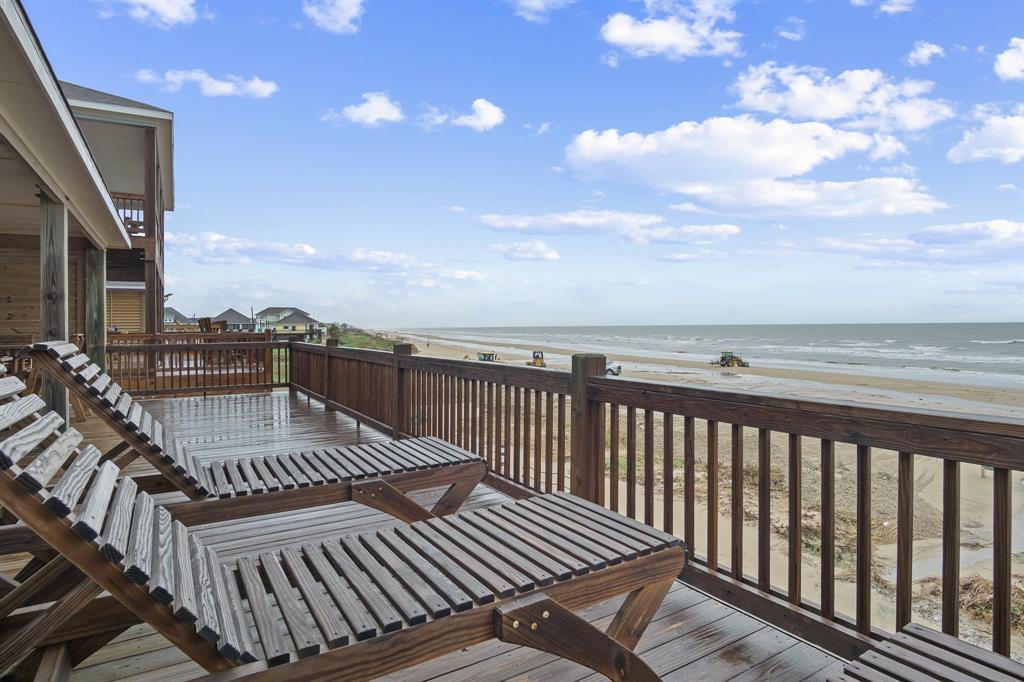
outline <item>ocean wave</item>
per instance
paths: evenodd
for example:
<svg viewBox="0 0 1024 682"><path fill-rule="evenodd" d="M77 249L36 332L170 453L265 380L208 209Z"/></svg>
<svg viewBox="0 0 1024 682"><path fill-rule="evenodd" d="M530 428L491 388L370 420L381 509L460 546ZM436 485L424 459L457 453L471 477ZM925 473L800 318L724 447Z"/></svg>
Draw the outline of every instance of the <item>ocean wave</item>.
<svg viewBox="0 0 1024 682"><path fill-rule="evenodd" d="M1024 339L1009 339L1007 340L971 340L970 342L972 343L988 345L1004 345L1017 344L1024 343Z"/></svg>

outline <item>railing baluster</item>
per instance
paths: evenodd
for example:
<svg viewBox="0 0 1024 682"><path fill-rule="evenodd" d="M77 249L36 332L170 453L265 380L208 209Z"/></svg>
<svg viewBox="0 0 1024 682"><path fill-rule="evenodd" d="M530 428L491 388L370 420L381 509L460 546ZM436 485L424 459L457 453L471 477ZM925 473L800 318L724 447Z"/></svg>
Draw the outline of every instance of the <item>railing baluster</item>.
<svg viewBox="0 0 1024 682"><path fill-rule="evenodd" d="M943 519L942 542L942 632L954 636L959 636L960 554L960 464L954 460L943 460Z"/></svg>
<svg viewBox="0 0 1024 682"><path fill-rule="evenodd" d="M731 424L731 466L732 470L731 493L731 555L730 562L732 578L741 580L743 576L743 476L743 462L744 456L743 427L739 424Z"/></svg>
<svg viewBox="0 0 1024 682"><path fill-rule="evenodd" d="M821 504L821 615L828 619L834 619L835 589L834 559L835 545L835 468L834 441L823 439L821 443L820 486Z"/></svg>
<svg viewBox="0 0 1024 682"><path fill-rule="evenodd" d="M993 606L992 644L993 651L1006 656L1010 656L1011 614L1011 579L1012 537L1011 472L1004 468L993 468L993 527L994 531L993 544L993 581L994 585Z"/></svg>
<svg viewBox="0 0 1024 682"><path fill-rule="evenodd" d="M686 543L688 558L692 560L695 554L695 419L690 416L684 416L684 505L685 509L684 524L684 539Z"/></svg>
<svg viewBox="0 0 1024 682"><path fill-rule="evenodd" d="M546 427L545 444L545 483L544 490L549 493L552 492L553 470L553 429L554 411L555 407L553 401L554 395L551 391L547 391L546 396L546 402L545 423Z"/></svg>
<svg viewBox="0 0 1024 682"><path fill-rule="evenodd" d="M653 526L654 522L654 415L653 410L647 408L644 412L644 523Z"/></svg>
<svg viewBox="0 0 1024 682"><path fill-rule="evenodd" d="M718 563L718 519L719 515L718 492L719 467L718 462L718 421L708 420L707 425L707 564L709 569L717 569Z"/></svg>
<svg viewBox="0 0 1024 682"><path fill-rule="evenodd" d="M557 487L558 491L563 491L565 487L566 437L566 394L558 394L558 439L557 448L558 468Z"/></svg>
<svg viewBox="0 0 1024 682"><path fill-rule="evenodd" d="M896 630L899 631L912 621L912 563L913 541L913 498L914 454L906 452L898 452L897 504L896 601Z"/></svg>
<svg viewBox="0 0 1024 682"><path fill-rule="evenodd" d="M632 518L636 518L636 464L637 460L636 445L636 408L632 406L627 406L626 461L626 515Z"/></svg>
<svg viewBox="0 0 1024 682"><path fill-rule="evenodd" d="M759 589L766 592L770 590L771 584L770 571L771 535L770 519L771 509L771 433L768 429L760 428L758 432L758 585Z"/></svg>
<svg viewBox="0 0 1024 682"><path fill-rule="evenodd" d="M502 438L502 447L505 461L504 468L506 477L510 477L514 478L516 470L513 466L513 455L510 449L511 441L511 435L510 431L512 407L512 387L508 384L504 384L503 427L501 430Z"/></svg>
<svg viewBox="0 0 1024 682"><path fill-rule="evenodd" d="M672 413L664 412L663 417L663 440L664 444L663 453L663 530L672 535L674 514L673 510L674 494L674 446L673 417Z"/></svg>
<svg viewBox="0 0 1024 682"><path fill-rule="evenodd" d="M531 406L533 390L526 388L523 393L523 421L522 425L523 431L522 437L523 453L523 467L522 482L526 487L531 485L530 473L531 465Z"/></svg>
<svg viewBox="0 0 1024 682"><path fill-rule="evenodd" d="M802 554L802 448L801 437L797 434L789 434L789 542L788 593L789 601L795 605L799 606L801 602Z"/></svg>
<svg viewBox="0 0 1024 682"><path fill-rule="evenodd" d="M856 453L856 596L856 626L858 631L865 635L870 634L871 626L871 500L871 447L857 444Z"/></svg>
<svg viewBox="0 0 1024 682"><path fill-rule="evenodd" d="M542 393L539 389L534 391L534 489L539 491L542 490L541 482L542 472L542 467L541 463L542 453Z"/></svg>
<svg viewBox="0 0 1024 682"><path fill-rule="evenodd" d="M615 404L610 404L610 451L609 474L609 499L610 509L619 512L619 441L620 435L619 406Z"/></svg>
<svg viewBox="0 0 1024 682"><path fill-rule="evenodd" d="M514 476L519 482L525 484L523 473L522 450L522 442L521 435L522 421L521 417L522 411L522 388L517 386L514 389L513 425L513 463Z"/></svg>

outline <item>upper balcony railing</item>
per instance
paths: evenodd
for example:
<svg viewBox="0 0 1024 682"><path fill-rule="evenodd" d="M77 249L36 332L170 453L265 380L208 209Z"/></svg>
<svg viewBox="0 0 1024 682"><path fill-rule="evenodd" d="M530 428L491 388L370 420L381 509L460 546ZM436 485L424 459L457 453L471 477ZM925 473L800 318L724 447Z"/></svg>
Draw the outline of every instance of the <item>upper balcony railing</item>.
<svg viewBox="0 0 1024 682"><path fill-rule="evenodd" d="M146 209L146 204L144 195L122 193L111 193L116 210L121 217L128 233L132 237L144 237L151 236L146 233L145 215Z"/></svg>
<svg viewBox="0 0 1024 682"><path fill-rule="evenodd" d="M603 356L575 356L573 372L415 356L399 345L394 353L291 343L290 385L381 430L400 436L434 435L480 454L494 470L516 485L542 492L566 489L685 539L690 559L682 579L849 659L914 620L984 643L1000 654L1010 654L1012 610L1024 605L1011 603L1012 521L1011 482L1024 467L1024 421L694 388L678 384L606 377ZM972 534L991 541L968 546L970 570L990 571L990 626L972 617L961 620L961 500L976 520L980 506L992 521Z"/></svg>

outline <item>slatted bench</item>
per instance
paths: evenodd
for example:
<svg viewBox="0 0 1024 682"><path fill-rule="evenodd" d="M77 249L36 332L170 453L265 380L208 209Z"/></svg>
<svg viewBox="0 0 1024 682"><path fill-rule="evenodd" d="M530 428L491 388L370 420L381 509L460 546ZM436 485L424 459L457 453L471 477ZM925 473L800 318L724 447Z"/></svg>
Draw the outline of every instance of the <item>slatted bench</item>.
<svg viewBox="0 0 1024 682"><path fill-rule="evenodd" d="M985 650L953 637L916 624L910 624L894 637L866 652L845 666L843 674L830 679L839 682L858 680L866 682L924 682L932 680L947 682L967 682L978 680L993 682L1019 682L1024 679L1024 665L990 651Z"/></svg>
<svg viewBox="0 0 1024 682"><path fill-rule="evenodd" d="M260 456L253 456L202 463L164 429L164 425L72 343L55 341L33 344L21 350L68 387L123 439L123 443L108 455L120 468L139 454L190 500L221 501L217 504L182 506L174 514L214 521L256 514L264 514L355 499L409 522L455 511L487 472L480 456L433 437ZM430 511L414 503L404 492L445 485L450 488ZM302 488L317 488L314 492L297 493ZM238 499L272 493L257 499Z"/></svg>
<svg viewBox="0 0 1024 682"><path fill-rule="evenodd" d="M305 530L298 524L290 547L243 557L229 566L191 530L177 520L91 446L60 444L67 436L51 428L61 420L33 408L37 397L14 398L0 433L0 502L60 555L51 562L69 562L87 576L68 593L0 643L0 677L42 645L97 635L75 650L81 660L92 647L133 623L117 616L120 607L152 627L211 673L223 671L233 679L370 679L472 644L497 638L570 658L616 680L656 680L656 674L631 651L685 563L685 553L677 538L566 494L545 495L483 509L330 539L302 541ZM623 593L629 594L606 633L597 629L572 611ZM5 608L25 602L26 582L0 601ZM92 623L90 634L68 623Z"/></svg>

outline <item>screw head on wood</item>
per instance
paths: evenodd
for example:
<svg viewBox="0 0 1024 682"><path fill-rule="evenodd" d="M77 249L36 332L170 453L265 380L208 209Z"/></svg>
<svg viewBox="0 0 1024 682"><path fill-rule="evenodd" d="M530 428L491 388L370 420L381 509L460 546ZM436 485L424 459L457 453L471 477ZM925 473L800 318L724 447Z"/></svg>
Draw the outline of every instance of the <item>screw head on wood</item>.
<svg viewBox="0 0 1024 682"><path fill-rule="evenodd" d="M536 631L538 627L538 625L536 622L532 622L530 628L532 631Z"/></svg>
<svg viewBox="0 0 1024 682"><path fill-rule="evenodd" d="M370 495L371 499L375 499L376 495L375 493L371 493Z"/></svg>
<svg viewBox="0 0 1024 682"><path fill-rule="evenodd" d="M514 620L512 624L513 629L518 629L520 624L518 620Z"/></svg>
<svg viewBox="0 0 1024 682"><path fill-rule="evenodd" d="M544 619L548 619L550 615L549 611L545 610L544 612L543 610L542 617Z"/></svg>

